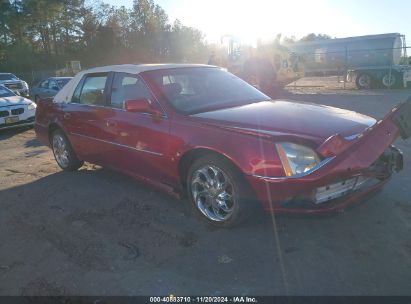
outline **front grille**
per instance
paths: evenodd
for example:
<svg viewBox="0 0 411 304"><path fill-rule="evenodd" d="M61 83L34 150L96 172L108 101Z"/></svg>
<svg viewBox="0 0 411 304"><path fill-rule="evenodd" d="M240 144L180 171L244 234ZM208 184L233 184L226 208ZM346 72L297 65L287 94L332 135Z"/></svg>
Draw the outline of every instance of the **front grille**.
<svg viewBox="0 0 411 304"><path fill-rule="evenodd" d="M7 111L0 111L0 117L5 117L9 116L9 112Z"/></svg>
<svg viewBox="0 0 411 304"><path fill-rule="evenodd" d="M357 190L363 186L367 182L371 179L364 176L357 176L337 183L331 184L317 188L315 198L314 204L320 204L333 199L341 197L353 191Z"/></svg>
<svg viewBox="0 0 411 304"><path fill-rule="evenodd" d="M21 82L18 82L14 83L8 83L4 84L4 86L12 90L15 89L22 89L23 87L22 83Z"/></svg>
<svg viewBox="0 0 411 304"><path fill-rule="evenodd" d="M16 109L12 109L11 111L12 115L19 115L24 113L24 108L18 108Z"/></svg>

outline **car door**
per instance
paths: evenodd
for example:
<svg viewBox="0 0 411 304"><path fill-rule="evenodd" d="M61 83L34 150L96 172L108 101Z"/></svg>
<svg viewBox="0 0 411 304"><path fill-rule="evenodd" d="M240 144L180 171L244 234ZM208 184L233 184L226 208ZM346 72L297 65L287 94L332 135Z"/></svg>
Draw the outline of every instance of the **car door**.
<svg viewBox="0 0 411 304"><path fill-rule="evenodd" d="M106 132L116 135L112 146L114 146L113 154L109 156L109 161L114 164L119 169L128 173L165 183L169 182L169 177L164 169L168 160L167 156L169 143L169 122L167 116L139 75L124 73L114 73L113 76L111 90L107 106L110 110L110 115L106 116ZM149 113L138 113L128 112L124 110L124 101L146 98L150 100L153 107L155 107L165 114L156 116Z"/></svg>
<svg viewBox="0 0 411 304"><path fill-rule="evenodd" d="M113 147L110 143L115 140L115 134L111 134L105 124L109 114L105 106L107 97L107 86L109 82L109 73L93 73L84 75L84 76L77 86L75 90L70 103L59 103L63 114L63 124L75 151L82 160L88 161L99 164L105 165L106 155L109 154Z"/></svg>

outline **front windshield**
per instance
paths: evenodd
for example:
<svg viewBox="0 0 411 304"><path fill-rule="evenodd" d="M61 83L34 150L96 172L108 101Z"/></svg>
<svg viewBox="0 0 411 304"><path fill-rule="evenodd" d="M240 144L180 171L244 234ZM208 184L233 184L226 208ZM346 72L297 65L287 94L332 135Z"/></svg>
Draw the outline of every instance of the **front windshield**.
<svg viewBox="0 0 411 304"><path fill-rule="evenodd" d="M192 114L223 108L258 102L266 100L270 100L270 98L255 88L239 78L219 68L198 67L192 68L181 68L150 71L143 73L144 78L155 88L155 91L159 91L176 110L185 114Z"/></svg>
<svg viewBox="0 0 411 304"><path fill-rule="evenodd" d="M6 74L0 74L0 81L7 80L18 80L18 79L14 74L8 73L4 73Z"/></svg>
<svg viewBox="0 0 411 304"><path fill-rule="evenodd" d="M0 98L4 97L8 97L15 96L15 95L12 91L8 89L3 86L0 86Z"/></svg>

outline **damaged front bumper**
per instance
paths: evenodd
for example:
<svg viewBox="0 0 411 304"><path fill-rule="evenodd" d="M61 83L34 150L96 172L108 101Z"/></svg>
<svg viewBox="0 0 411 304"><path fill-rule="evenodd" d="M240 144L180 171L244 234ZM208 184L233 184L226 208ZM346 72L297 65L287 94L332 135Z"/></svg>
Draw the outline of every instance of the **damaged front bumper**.
<svg viewBox="0 0 411 304"><path fill-rule="evenodd" d="M403 157L401 151L392 145L395 139L400 136L405 139L411 136L411 99L396 107L383 119L354 138L346 139L337 134L329 138L317 149L318 153L324 157L325 162L315 170L303 176L295 177L266 177L249 175L247 178L257 197L262 203L265 210L269 212L302 213L321 213L341 210L359 201L366 196L382 187L389 179L394 171L400 171L403 167Z"/></svg>

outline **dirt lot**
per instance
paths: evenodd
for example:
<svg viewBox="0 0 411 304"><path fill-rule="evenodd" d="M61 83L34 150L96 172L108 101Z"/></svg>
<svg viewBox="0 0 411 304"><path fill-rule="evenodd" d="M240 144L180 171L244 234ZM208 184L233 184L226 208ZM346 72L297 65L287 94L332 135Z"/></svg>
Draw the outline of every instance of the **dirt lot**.
<svg viewBox="0 0 411 304"><path fill-rule="evenodd" d="M411 295L411 143L399 140L397 144L405 153L405 169L391 180L382 191L369 200L338 215L323 217L277 217L273 223L268 215L244 226L228 230L212 229L190 215L182 203L118 173L88 164L77 173L64 173L59 170L50 151L36 140L34 130L0 131L0 295L120 295L191 294L214 295L225 294L270 295L274 294L311 295ZM284 98L321 103L350 109L380 118L394 105L411 95L411 90L386 90L364 91L346 89L332 77L320 81L313 79L300 80L295 86L290 86L284 94Z"/></svg>

